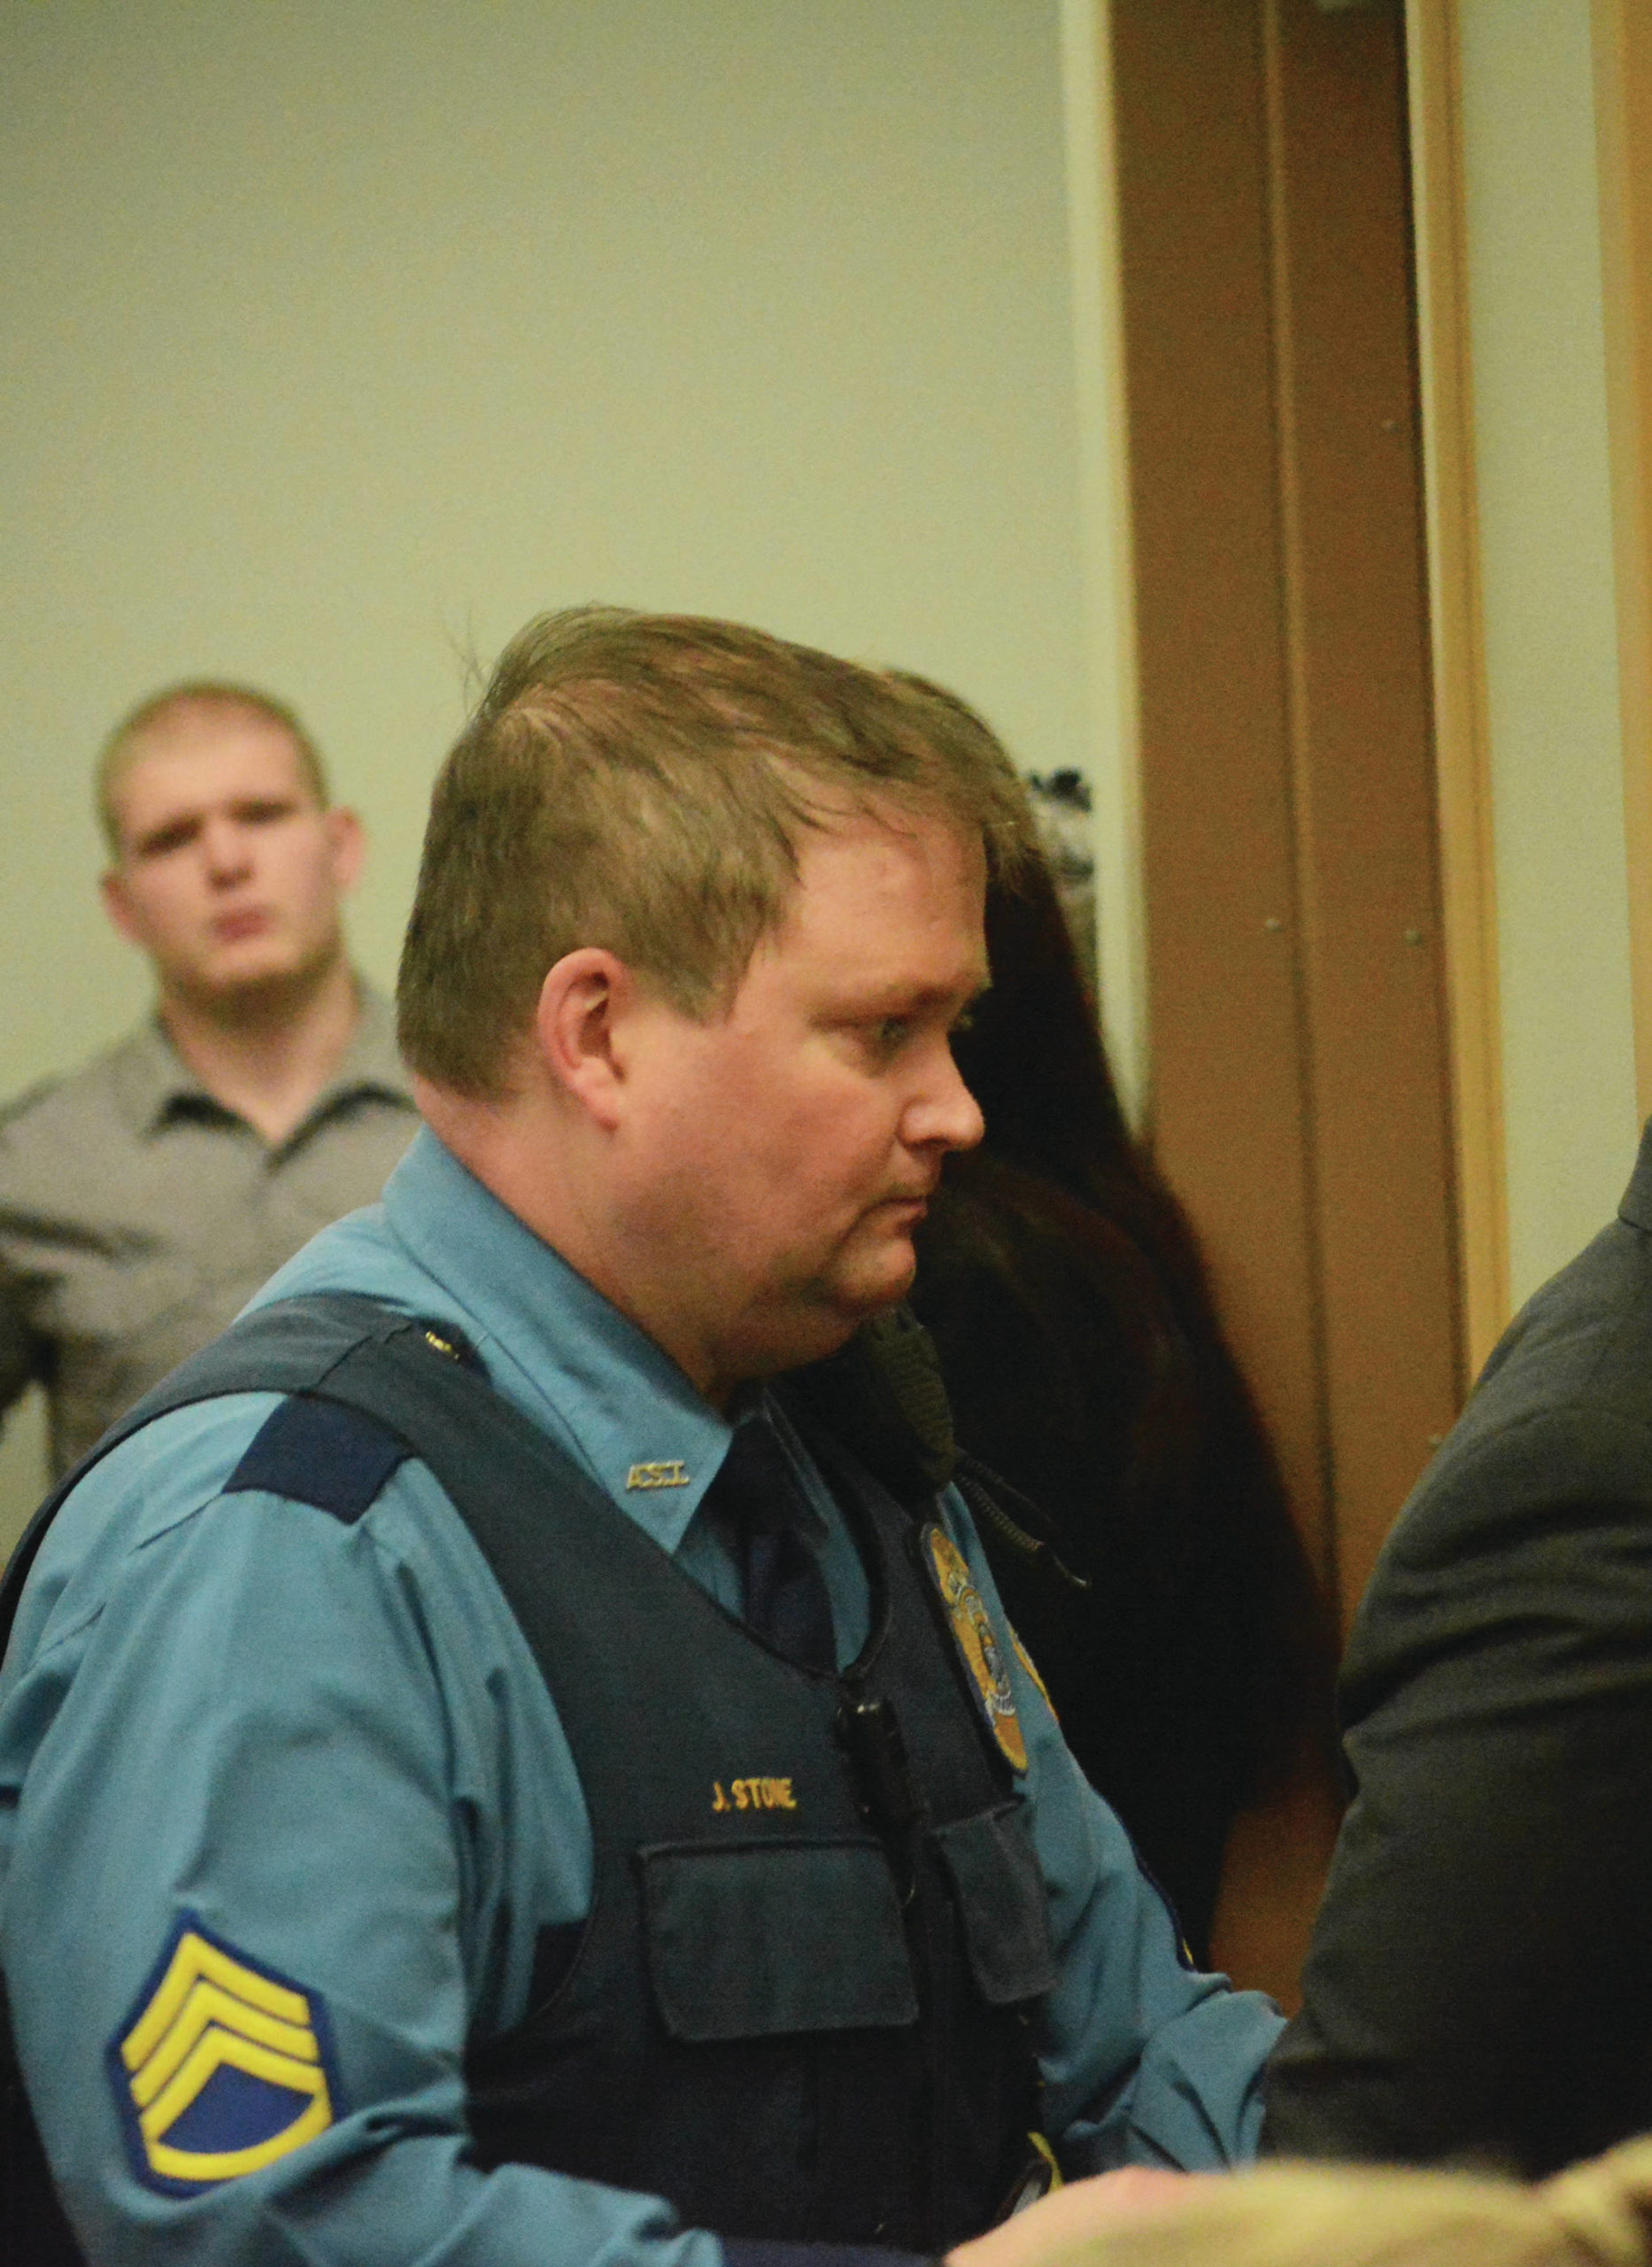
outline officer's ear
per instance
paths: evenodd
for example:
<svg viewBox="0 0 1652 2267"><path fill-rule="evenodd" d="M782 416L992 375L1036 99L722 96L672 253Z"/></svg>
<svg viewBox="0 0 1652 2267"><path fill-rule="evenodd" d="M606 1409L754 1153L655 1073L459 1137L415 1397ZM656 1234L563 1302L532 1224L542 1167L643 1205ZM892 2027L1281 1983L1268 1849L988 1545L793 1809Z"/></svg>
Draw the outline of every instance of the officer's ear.
<svg viewBox="0 0 1652 2267"><path fill-rule="evenodd" d="M534 1042L542 1066L554 1086L583 1108L605 1130L612 1131L619 1122L628 1065L622 1026L637 999L637 979L629 966L614 953L599 948L580 948L556 962L544 979L535 1018Z"/></svg>

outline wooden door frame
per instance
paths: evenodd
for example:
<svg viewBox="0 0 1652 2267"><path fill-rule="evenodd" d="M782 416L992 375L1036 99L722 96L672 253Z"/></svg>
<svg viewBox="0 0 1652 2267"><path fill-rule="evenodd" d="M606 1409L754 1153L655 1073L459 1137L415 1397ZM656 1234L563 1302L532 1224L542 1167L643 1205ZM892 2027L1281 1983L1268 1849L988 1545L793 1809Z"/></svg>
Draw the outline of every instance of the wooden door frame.
<svg viewBox="0 0 1652 2267"><path fill-rule="evenodd" d="M1476 489L1456 0L1406 0L1406 33L1444 956L1464 1349L1469 1376L1477 1372L1508 1319L1510 1295L1494 846ZM1090 624L1100 716L1098 856L1106 856L1112 928L1102 958L1115 1000L1108 1022L1123 1085L1138 1118L1151 1087L1152 1032L1146 1027L1144 914L1140 898L1139 727L1136 694L1112 95L1106 60L1111 50L1110 0L1061 0L1067 103L1070 229L1076 305ZM1643 1110L1652 1114L1652 723L1635 739L1625 705L1625 757L1633 895L1642 911L1635 938L1635 1002ZM1638 508L1645 587L1652 590L1652 467L1641 462ZM1628 0L1594 0L1598 19L1622 19ZM1652 401L1652 356L1641 356L1640 401ZM1642 338L1652 285L1640 298ZM1652 668L1642 681L1652 716Z"/></svg>
<svg viewBox="0 0 1652 2267"><path fill-rule="evenodd" d="M1592 15L1617 606L1632 990L1638 1100L1641 1117L1652 1116L1652 22L1641 0L1592 0Z"/></svg>
<svg viewBox="0 0 1652 2267"><path fill-rule="evenodd" d="M1106 19L1117 88L1118 195L1139 644L1146 893L1152 909L1153 1128L1155 1153L1200 1232L1229 1326L1276 1437L1304 1540L1350 1605L1383 1530L1456 1407L1463 1366L1437 819L1401 25L1393 6L1333 26L1306 0L1115 1ZM1284 1938L1304 1900L1287 1892L1278 1861L1312 1838L1272 1815L1241 1907Z"/></svg>
<svg viewBox="0 0 1652 2267"><path fill-rule="evenodd" d="M1425 521L1442 911L1464 1345L1470 1379L1478 1372L1509 1318L1510 1290L1503 1107L1495 855L1475 462L1457 0L1406 0L1406 35Z"/></svg>

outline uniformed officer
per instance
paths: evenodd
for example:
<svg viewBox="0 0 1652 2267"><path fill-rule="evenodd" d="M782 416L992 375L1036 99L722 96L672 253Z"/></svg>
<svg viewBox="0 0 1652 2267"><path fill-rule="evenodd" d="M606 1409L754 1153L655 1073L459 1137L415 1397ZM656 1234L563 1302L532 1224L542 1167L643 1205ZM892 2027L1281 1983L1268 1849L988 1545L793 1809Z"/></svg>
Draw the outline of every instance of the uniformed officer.
<svg viewBox="0 0 1652 2267"><path fill-rule="evenodd" d="M251 1316L151 1399L38 1532L0 1686L0 1946L19 2064L50 2178L38 2236L96 2262L544 2263L747 2267L802 2243L1023 2267L1106 2217L1109 2184L1085 2182L995 2227L1042 2167L1215 2166L1252 2153L1272 2009L1183 1964L1172 1919L1069 1756L984 1575L919 1339L887 1317L913 1275L912 1235L947 1154L981 1134L948 1040L987 978L981 922L988 866L1013 874L1028 820L997 747L885 677L729 624L588 609L535 623L511 647L438 782L400 978L400 1032L427 1124L378 1206L324 1232L266 1288Z"/></svg>

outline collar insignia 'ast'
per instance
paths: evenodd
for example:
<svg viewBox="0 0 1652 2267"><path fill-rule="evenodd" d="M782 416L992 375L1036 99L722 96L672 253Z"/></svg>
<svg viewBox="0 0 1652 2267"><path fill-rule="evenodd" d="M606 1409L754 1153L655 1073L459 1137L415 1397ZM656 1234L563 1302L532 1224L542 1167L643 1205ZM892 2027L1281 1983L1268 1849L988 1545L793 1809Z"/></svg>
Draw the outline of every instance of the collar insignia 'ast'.
<svg viewBox="0 0 1652 2267"><path fill-rule="evenodd" d="M1030 1762L1005 1659L967 1562L940 1525L931 1522L923 1530L922 1545L959 1651L1000 1750L1017 1774L1025 1774Z"/></svg>
<svg viewBox="0 0 1652 2267"><path fill-rule="evenodd" d="M144 2186L169 2196L187 2195L274 2163L334 2124L339 2093L329 2035L320 1999L209 1934L194 1915L184 1915L121 2032L110 2042L105 2059L134 2171Z"/></svg>

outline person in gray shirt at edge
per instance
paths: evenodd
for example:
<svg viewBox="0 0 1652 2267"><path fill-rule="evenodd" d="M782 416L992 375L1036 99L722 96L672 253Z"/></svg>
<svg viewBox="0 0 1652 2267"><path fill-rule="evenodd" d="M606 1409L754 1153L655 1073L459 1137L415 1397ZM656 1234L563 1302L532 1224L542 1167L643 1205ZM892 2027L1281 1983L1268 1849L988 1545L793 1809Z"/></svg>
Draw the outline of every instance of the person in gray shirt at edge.
<svg viewBox="0 0 1652 2267"><path fill-rule="evenodd" d="M60 1474L151 1384L225 1327L260 1283L325 1224L375 1197L417 1123L387 1003L354 975L346 956L340 907L362 861L363 832L354 813L329 805L320 757L297 716L283 703L240 685L194 681L163 690L134 710L109 738L96 771L96 806L112 858L101 894L116 929L151 958L158 994L151 1019L78 1071L31 1089L0 1116L0 1410L38 1379L48 1391L51 1468Z"/></svg>

